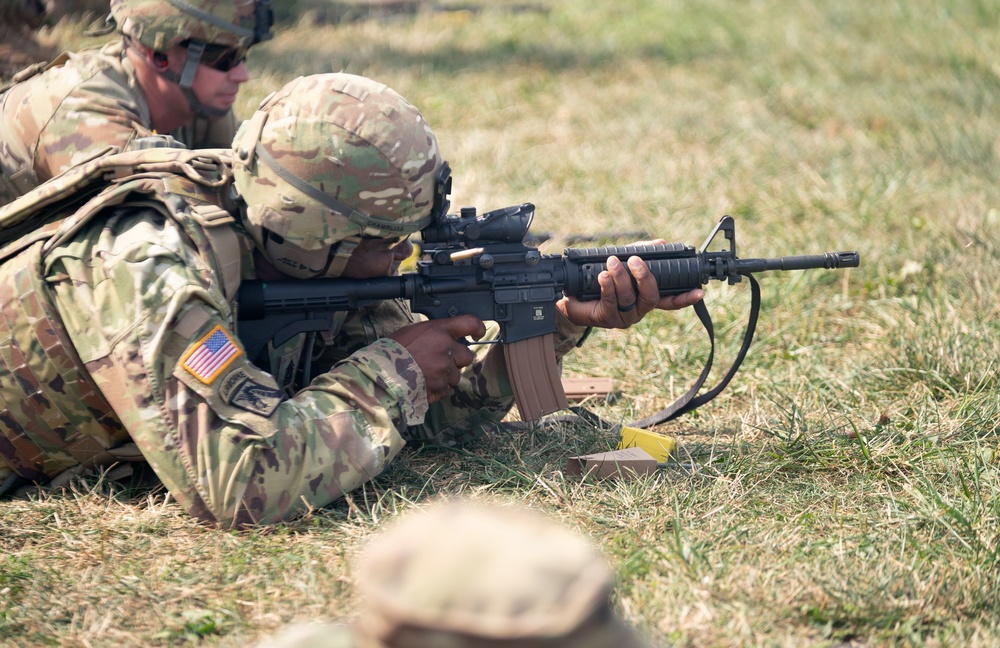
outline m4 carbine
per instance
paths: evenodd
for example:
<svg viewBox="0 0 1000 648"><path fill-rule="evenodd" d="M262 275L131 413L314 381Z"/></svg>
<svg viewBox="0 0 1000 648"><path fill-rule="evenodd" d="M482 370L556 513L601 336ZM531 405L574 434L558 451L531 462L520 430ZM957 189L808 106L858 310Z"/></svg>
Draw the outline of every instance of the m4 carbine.
<svg viewBox="0 0 1000 648"><path fill-rule="evenodd" d="M729 372L712 391L697 395L711 367L714 350L712 322L702 301L694 306L712 341L713 351L700 377L685 396L658 414L630 425L643 428L676 417L706 402L723 390L743 359L751 341L760 305L759 286L751 274L763 271L858 267L858 252L838 252L767 259L741 259L736 256L735 220L724 215L700 250L680 243L566 249L563 255L547 255L523 243L534 214L534 205L527 203L478 215L470 208L435 221L421 231L423 257L413 273L369 279L322 279L242 282L238 298L238 334L250 358L256 358L270 339L277 345L298 334L330 330L332 313L372 305L383 300L408 299L412 310L433 319L468 314L499 324L500 334L496 342L504 344L508 370L521 417L529 421L567 406L555 359L553 337L556 327L556 303L564 294L587 301L601 296L597 278L609 256L643 258L657 282L661 296L687 292L716 279L734 284L747 276L752 288L751 316L741 351ZM728 249L709 251L708 247L720 232L728 241Z"/></svg>

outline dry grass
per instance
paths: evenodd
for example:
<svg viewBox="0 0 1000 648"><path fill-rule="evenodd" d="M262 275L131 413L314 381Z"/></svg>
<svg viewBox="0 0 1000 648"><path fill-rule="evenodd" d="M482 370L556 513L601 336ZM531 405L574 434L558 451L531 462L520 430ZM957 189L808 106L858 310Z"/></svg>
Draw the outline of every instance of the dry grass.
<svg viewBox="0 0 1000 648"><path fill-rule="evenodd" d="M67 492L43 492L33 501L0 501L0 633L10 645L240 645L291 620L350 617L356 609L350 560L383 521L444 494L510 498L540 508L595 538L620 573L617 608L662 645L757 646L996 645L1000 640L996 582L1000 573L998 306L1000 196L996 133L1000 132L1000 12L986 1L796 3L789 0L683 2L672 0L585 3L551 0L544 11L426 12L400 19L285 30L250 56L255 76L238 107L245 117L265 94L298 74L342 70L380 78L423 109L456 171L455 202L493 208L529 200L539 205L535 227L562 236L641 230L686 243L699 244L723 212L736 216L742 257L858 248L864 265L850 272L764 276L764 313L751 354L730 389L715 402L663 430L680 440L675 462L652 478L623 483L579 483L561 475L567 456L608 448L615 440L592 428L565 428L498 437L468 449L407 452L388 472L347 500L288 525L237 534L198 527L161 494L84 479ZM568 363L568 372L614 376L625 398L592 408L611 421L631 421L669 403L701 369L708 347L692 313L651 318L631 332L600 334ZM723 364L736 350L748 301L742 286L709 286ZM54 37L75 45L71 26L61 25Z"/></svg>

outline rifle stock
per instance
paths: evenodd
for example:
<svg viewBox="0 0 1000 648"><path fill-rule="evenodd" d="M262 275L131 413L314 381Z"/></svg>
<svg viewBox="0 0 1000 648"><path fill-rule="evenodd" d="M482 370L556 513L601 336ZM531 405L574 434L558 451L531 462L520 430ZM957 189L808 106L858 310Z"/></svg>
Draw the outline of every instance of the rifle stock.
<svg viewBox="0 0 1000 648"><path fill-rule="evenodd" d="M433 319L468 314L500 324L499 342L507 345L508 369L522 419L531 420L567 406L553 352L552 334L556 331L556 303L564 294L584 300L599 298L598 276L610 256L643 258L655 278L661 296L683 293L718 279L737 284L745 276L766 271L857 267L860 262L858 252L838 252L767 259L741 259L736 256L735 223L728 215L721 219L700 250L680 243L566 249L563 255L545 255L523 243L534 214L534 205L527 203L479 215L465 207L460 215L443 218L421 231L425 257L411 274L367 279L327 279L267 281L243 281L238 294L238 333L250 358L255 358L272 338L277 345L299 333L329 330L332 312L355 309L390 299L408 299L412 310ZM728 250L708 251L709 246L720 232L729 242ZM754 331L748 328L747 345Z"/></svg>

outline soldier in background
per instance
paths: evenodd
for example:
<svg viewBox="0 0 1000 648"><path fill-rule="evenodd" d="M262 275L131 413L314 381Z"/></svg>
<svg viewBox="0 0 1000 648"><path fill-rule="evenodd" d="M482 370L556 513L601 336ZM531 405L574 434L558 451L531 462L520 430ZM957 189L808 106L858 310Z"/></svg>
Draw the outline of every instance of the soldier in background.
<svg viewBox="0 0 1000 648"><path fill-rule="evenodd" d="M41 73L19 81L0 97L0 207L61 172L99 155L127 150L132 141L155 133L168 134L190 148L229 147L237 125L232 109L240 86L249 78L245 63L248 48L272 35L269 5L259 0L191 0L182 3L165 0L111 0L111 16L123 38L100 49L60 56Z"/></svg>
<svg viewBox="0 0 1000 648"><path fill-rule="evenodd" d="M354 574L363 605L355 621L344 625L313 623L291 627L258 644L257 648L642 648L649 645L615 617L611 609L612 573L592 544L554 522L530 510L447 501L394 522L363 551Z"/></svg>

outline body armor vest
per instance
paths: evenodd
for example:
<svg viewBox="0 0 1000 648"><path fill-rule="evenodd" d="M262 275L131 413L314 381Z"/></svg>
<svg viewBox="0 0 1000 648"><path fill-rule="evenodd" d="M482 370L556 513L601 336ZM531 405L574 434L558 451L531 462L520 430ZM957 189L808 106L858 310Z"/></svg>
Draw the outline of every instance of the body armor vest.
<svg viewBox="0 0 1000 648"><path fill-rule="evenodd" d="M43 272L45 253L67 240L106 209L123 204L153 208L177 222L219 277L224 294L230 299L239 285L241 255L238 235L230 225L235 218L221 205L222 190L231 180L227 150L208 151L156 148L110 156L76 167L0 209L0 458L24 479L42 482L76 465L97 466L142 458L112 409L95 386L72 345L45 284Z"/></svg>

